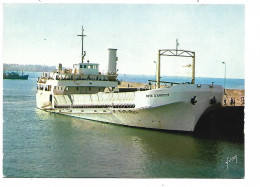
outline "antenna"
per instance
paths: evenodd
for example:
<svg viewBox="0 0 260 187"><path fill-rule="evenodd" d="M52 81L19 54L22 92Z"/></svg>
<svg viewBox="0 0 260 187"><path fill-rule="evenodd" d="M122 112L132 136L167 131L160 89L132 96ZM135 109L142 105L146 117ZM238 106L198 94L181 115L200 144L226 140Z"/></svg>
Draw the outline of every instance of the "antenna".
<svg viewBox="0 0 260 187"><path fill-rule="evenodd" d="M84 28L83 30L83 25L82 28L82 34L81 35L77 35L77 36L81 36L82 38L82 54L81 52L82 64L85 56L83 49L84 51L83 46L83 39L86 35L83 34Z"/></svg>

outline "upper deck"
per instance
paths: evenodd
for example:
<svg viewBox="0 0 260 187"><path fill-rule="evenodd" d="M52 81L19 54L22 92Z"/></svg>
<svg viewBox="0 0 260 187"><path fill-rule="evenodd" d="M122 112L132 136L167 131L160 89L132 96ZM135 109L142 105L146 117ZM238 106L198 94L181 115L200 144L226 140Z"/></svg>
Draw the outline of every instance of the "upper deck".
<svg viewBox="0 0 260 187"><path fill-rule="evenodd" d="M41 76L42 77L39 77L38 83L40 83L44 84L49 80L64 81L68 80L73 80L74 82L79 81L89 80L98 81L117 81L117 74L101 74L101 72L99 72L99 64L95 63L91 63L87 62L89 63L81 63L75 64L73 65L73 69L64 69L62 68L62 64L59 64L59 67L51 72L43 72Z"/></svg>
<svg viewBox="0 0 260 187"><path fill-rule="evenodd" d="M38 86L38 90L47 91L51 91L55 94L90 93L94 93L101 92L105 90L105 88L114 88L118 86L119 82L117 79L118 74L102 74L99 71L99 65L95 63L79 63L73 65L73 69L63 69L61 64L59 64L59 67L51 72L43 72L41 76L39 77L37 82Z"/></svg>

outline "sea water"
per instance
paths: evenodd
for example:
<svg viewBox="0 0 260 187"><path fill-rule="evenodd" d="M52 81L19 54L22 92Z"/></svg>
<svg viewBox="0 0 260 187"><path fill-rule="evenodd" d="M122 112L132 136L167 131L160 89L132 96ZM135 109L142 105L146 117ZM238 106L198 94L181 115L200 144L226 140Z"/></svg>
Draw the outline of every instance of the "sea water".
<svg viewBox="0 0 260 187"><path fill-rule="evenodd" d="M244 178L244 143L229 142L224 140L204 139L195 137L190 134L157 131L138 128L133 128L90 121L57 114L53 114L36 109L35 97L36 89L36 81L40 73L30 73L29 80L3 80L3 155L3 176L8 177L81 177L108 178L112 177L125 178ZM133 80L142 82L143 75L139 77L128 75L121 75L121 77L126 77L128 81ZM235 84L234 88L243 88L243 81L238 80Z"/></svg>

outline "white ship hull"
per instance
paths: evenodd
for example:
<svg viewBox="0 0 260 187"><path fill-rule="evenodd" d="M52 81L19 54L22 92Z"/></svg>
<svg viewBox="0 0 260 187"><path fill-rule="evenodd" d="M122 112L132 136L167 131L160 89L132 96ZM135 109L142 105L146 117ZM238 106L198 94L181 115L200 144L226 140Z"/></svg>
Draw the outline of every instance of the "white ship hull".
<svg viewBox="0 0 260 187"><path fill-rule="evenodd" d="M207 108L215 104L222 102L223 92L223 88L220 86L203 85L187 84L181 84L166 88L142 91L119 93L78 94L68 96L64 95L60 96L55 96L51 103L49 99L51 93L38 91L36 96L37 100L37 107L46 111L57 113L80 118L97 121L129 126L155 129L185 131L193 131L200 117ZM196 103L192 103L190 99L195 96ZM210 102L211 98L216 98L216 102Z"/></svg>

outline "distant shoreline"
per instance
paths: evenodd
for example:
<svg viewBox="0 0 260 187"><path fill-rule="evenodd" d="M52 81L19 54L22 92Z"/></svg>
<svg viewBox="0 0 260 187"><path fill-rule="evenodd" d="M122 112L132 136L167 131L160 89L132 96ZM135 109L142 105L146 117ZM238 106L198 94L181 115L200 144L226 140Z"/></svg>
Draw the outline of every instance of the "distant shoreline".
<svg viewBox="0 0 260 187"><path fill-rule="evenodd" d="M3 64L3 71L18 71L35 72L51 71L55 69L57 68L54 66L37 65L29 65L13 64Z"/></svg>

